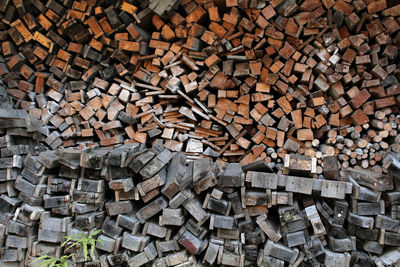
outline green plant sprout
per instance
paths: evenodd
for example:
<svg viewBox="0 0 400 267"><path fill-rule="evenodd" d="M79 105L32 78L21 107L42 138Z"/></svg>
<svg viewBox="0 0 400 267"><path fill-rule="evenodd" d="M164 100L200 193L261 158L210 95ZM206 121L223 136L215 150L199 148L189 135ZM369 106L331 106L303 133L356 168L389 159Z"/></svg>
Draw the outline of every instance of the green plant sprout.
<svg viewBox="0 0 400 267"><path fill-rule="evenodd" d="M95 239L94 236L95 236L101 232L102 231L101 229L95 231L87 236L84 234L71 235L66 237L68 239L60 246L65 246L68 242L73 241L73 243L66 249L69 249L75 246L77 247L82 246L84 254L84 258L86 262L87 261L88 251L88 246L90 246L90 254L93 258L95 249L96 242L101 242L99 243L104 244L102 240Z"/></svg>
<svg viewBox="0 0 400 267"><path fill-rule="evenodd" d="M54 257L47 255L40 256L40 257L36 259L31 262L32 263L36 262L40 260L44 260L38 264L37 267L68 267L68 265L67 260L74 254L69 254L71 255L65 255L59 258Z"/></svg>

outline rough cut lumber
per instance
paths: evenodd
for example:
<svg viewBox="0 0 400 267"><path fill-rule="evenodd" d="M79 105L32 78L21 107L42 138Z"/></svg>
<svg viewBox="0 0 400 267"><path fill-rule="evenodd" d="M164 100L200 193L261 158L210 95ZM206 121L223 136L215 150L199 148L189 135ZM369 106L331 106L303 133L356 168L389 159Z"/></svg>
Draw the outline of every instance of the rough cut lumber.
<svg viewBox="0 0 400 267"><path fill-rule="evenodd" d="M400 244L398 229L400 195L398 191L400 141L399 26L400 6L393 0L369 0L173 1L111 1L3 0L0 4L0 226L1 266L28 266L30 261L43 255L59 256L70 252L60 246L66 236L102 229L94 254L86 262L82 249L77 248L67 264L74 266L199 266L204 264L234 266L301 266L397 265L400 258L397 249Z"/></svg>

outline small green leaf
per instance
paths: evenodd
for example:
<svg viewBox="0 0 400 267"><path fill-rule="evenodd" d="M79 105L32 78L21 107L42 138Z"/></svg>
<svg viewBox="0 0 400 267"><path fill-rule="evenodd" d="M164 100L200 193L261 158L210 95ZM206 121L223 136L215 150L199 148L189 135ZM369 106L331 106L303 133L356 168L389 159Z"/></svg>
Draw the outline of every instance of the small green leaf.
<svg viewBox="0 0 400 267"><path fill-rule="evenodd" d="M96 244L91 244L90 254L93 258L94 257L95 245Z"/></svg>
<svg viewBox="0 0 400 267"><path fill-rule="evenodd" d="M71 257L74 254L68 254L70 255L65 255L60 258L53 257L48 255L44 255L39 257L31 262L32 263L36 262L40 260L44 260L35 267L68 267L67 259Z"/></svg>
<svg viewBox="0 0 400 267"><path fill-rule="evenodd" d="M95 236L103 230L101 229L95 231L89 236L91 237Z"/></svg>
<svg viewBox="0 0 400 267"><path fill-rule="evenodd" d="M86 234L82 234L66 236L66 241L61 245L63 246L67 244L67 243L71 241L72 243L67 249L80 245L83 250L84 256L85 261L87 261L88 251L88 246L90 246L90 255L92 256L94 255L96 242L101 242L102 245L104 243L100 240L93 238L97 235L103 230L99 229L98 229L87 235Z"/></svg>
<svg viewBox="0 0 400 267"><path fill-rule="evenodd" d="M86 262L87 260L87 245L85 242L83 245L84 254L84 258Z"/></svg>
<svg viewBox="0 0 400 267"><path fill-rule="evenodd" d="M47 255L42 255L44 256L41 256L36 259L32 261L32 263L37 261L47 259L51 257Z"/></svg>

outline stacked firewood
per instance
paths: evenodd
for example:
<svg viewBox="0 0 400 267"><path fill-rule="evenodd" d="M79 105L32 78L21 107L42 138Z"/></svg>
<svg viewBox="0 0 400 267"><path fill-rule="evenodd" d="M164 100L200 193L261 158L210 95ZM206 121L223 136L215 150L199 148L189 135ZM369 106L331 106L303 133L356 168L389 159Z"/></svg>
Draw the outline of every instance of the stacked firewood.
<svg viewBox="0 0 400 267"><path fill-rule="evenodd" d="M68 262L69 266L208 266L213 265L236 266L298 266L303 265L322 266L388 266L400 262L400 183L400 154L388 153L382 160L390 175L364 170L360 167L339 171L337 157L323 157L324 172L316 178L317 159L299 154L287 154L281 174L273 173L266 161L256 161L246 165L205 158L191 160L182 152L174 152L157 144L150 148L138 143L129 143L112 148L98 147L48 150L38 141L43 138L34 119L23 110L0 109L2 124L0 172L2 178L0 182L0 226L1 266L36 266L41 261L31 262L45 254L57 258L72 254ZM68 249L60 245L71 235L92 233L98 229L103 230L96 236L95 251L85 259L82 247Z"/></svg>
<svg viewBox="0 0 400 267"><path fill-rule="evenodd" d="M385 173L387 169L382 168L383 151L398 152L399 128L398 106L400 93L398 59L400 5L393 6L396 1L349 0L191 1L111 1L5 0L0 3L0 39L1 43L0 76L7 86L7 92L14 100L16 108L22 108L43 123L46 136L45 143L52 148L110 146L126 143L159 144L174 152L183 151L190 160L209 157L245 164L261 160L280 171L286 154L297 153L317 158L317 173L323 173L323 157L337 154L342 168L360 165L365 169Z"/></svg>
<svg viewBox="0 0 400 267"><path fill-rule="evenodd" d="M390 0L292 0L246 1L80 0L1 0L0 5L0 227L1 266L35 266L34 260L43 255L58 257L72 254L68 264L72 266L205 266L214 265L237 266L315 266L389 266L400 262L400 153L400 74L398 48L400 44L400 5ZM87 258L82 247L69 248L61 245L69 236L93 233L100 228L94 253Z"/></svg>

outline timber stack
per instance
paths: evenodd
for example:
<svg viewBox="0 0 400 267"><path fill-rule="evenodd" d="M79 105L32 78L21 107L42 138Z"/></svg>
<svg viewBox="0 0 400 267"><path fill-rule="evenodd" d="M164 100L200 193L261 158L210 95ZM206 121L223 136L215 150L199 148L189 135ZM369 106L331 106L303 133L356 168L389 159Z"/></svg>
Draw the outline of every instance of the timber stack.
<svg viewBox="0 0 400 267"><path fill-rule="evenodd" d="M92 233L101 228L94 252L88 259L81 247L69 259L70 266L203 266L214 265L237 266L321 266L388 266L400 262L400 84L399 49L400 45L400 5L393 0L148 0L2 0L0 4L0 239L2 266L36 266L30 262L43 255L58 257L70 253L62 244L68 236Z"/></svg>
<svg viewBox="0 0 400 267"><path fill-rule="evenodd" d="M15 1L5 0L0 3L0 38L1 44L0 75L7 86L7 93L13 98L15 108L21 108L42 122L47 136L45 143L53 148L104 146L108 147L126 143L159 144L175 152L184 151L188 158L195 160L201 157L219 158L225 161L246 164L262 159L278 172L284 164L285 154L296 153L317 158L317 175L323 172L323 157L337 155L341 168L359 166L375 172L388 173L381 165L385 151L400 152L400 122L398 110L400 97L398 58L400 5L392 6L395 1L345 0L195 1L126 1L97 1L49 0Z"/></svg>
<svg viewBox="0 0 400 267"><path fill-rule="evenodd" d="M316 160L308 156L297 154L287 155L282 174L274 173L266 162L261 160L245 165L206 158L191 160L181 151L175 152L157 144L150 148L140 143L129 143L113 147L67 148L49 149L40 141L45 137L37 128L44 127L24 110L0 109L2 124L0 171L0 227L1 267L37 266L41 260L35 262L40 256L47 255L57 258L71 253L71 249L62 245L70 236L92 234L100 229L94 251L86 257L82 247L73 250L67 266L210 266L214 265L231 266L358 266L389 266L400 261L400 154L388 153L383 160L390 175L369 171L359 167L339 171L337 157L324 157L324 164L329 167L317 178L313 178L316 171Z"/></svg>

